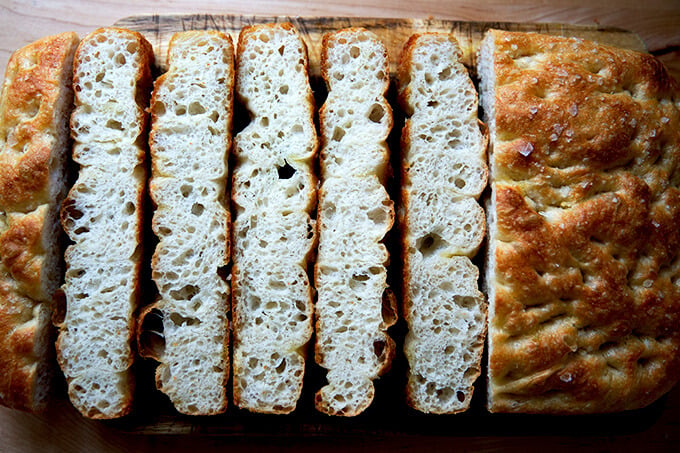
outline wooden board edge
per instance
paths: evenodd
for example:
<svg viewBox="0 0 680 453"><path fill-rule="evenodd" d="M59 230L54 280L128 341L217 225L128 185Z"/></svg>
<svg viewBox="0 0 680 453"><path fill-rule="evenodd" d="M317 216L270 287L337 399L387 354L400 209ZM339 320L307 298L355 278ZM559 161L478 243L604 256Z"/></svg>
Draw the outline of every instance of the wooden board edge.
<svg viewBox="0 0 680 453"><path fill-rule="evenodd" d="M351 27L362 27L373 31L385 44L388 49L391 75L395 76L397 63L403 45L412 34L427 32L443 32L455 34L463 50L463 63L474 72L479 44L486 30L493 28L514 31L534 32L593 40L601 43L643 52L648 51L642 39L635 33L619 28L553 23L476 22L444 19L392 18L358 17L238 15L230 14L146 14L125 17L115 22L114 26L141 32L153 46L157 65L162 72L166 70L167 45L172 34L179 31L194 30L218 30L230 35L236 44L241 27L255 24L289 22L298 29L308 48L311 77L319 76L320 42L323 34L330 31Z"/></svg>

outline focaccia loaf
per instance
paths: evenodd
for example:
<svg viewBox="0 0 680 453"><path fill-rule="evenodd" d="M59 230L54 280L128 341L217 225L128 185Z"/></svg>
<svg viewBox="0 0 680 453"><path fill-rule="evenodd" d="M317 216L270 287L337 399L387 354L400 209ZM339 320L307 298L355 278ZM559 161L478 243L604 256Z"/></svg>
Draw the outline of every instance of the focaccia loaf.
<svg viewBox="0 0 680 453"><path fill-rule="evenodd" d="M153 56L150 44L138 33L116 28L98 29L84 38L77 50L74 65L75 110L71 119L72 134L74 139L73 160L80 165L78 178L62 206L62 225L74 243L67 248L65 256L67 268L63 289L66 297L66 312L57 344L58 359L68 383L69 396L75 407L90 418L111 418L123 416L131 410L133 379L130 369L134 359L131 344L135 325L133 314L137 307L139 288L139 274L142 255L142 199L146 178L145 160L147 116L145 112L150 91Z"/></svg>
<svg viewBox="0 0 680 453"><path fill-rule="evenodd" d="M316 200L316 181L312 166L317 147L317 140L313 119L314 104L307 73L307 55L304 43L292 25L286 23L245 27L239 37L236 76L236 93L251 115L251 123L235 137L234 153L236 160L233 177L232 196L235 208L233 232L232 304L234 329L233 380L234 403L253 412L286 413L295 409L301 390L305 364L305 349L312 333L312 310L311 289L307 272L307 261L315 242L315 222L309 217Z"/></svg>
<svg viewBox="0 0 680 453"><path fill-rule="evenodd" d="M389 368L395 351L394 341L384 332L395 320L393 316L383 317L383 303L387 304L387 313L394 313L392 297L387 288L386 262L390 259L387 250L381 242L395 220L393 204L381 182L385 180L389 159L389 151L385 142L392 126L392 112L384 96L389 84L388 56L385 47L374 34L362 29L348 29L324 35L321 54L322 75L328 87L328 96L319 113L322 145L321 153L322 183L319 192L318 224L319 232L318 256L315 267L315 281L318 294L316 305L316 361L327 370L328 384L316 393L316 409L331 415L355 416L365 410L371 403L375 394L373 380Z"/></svg>
<svg viewBox="0 0 680 453"><path fill-rule="evenodd" d="M483 41L479 62L483 108L490 127L492 142L491 164L492 192L489 204L489 251L486 281L489 297L489 409L494 412L587 413L635 409L650 403L670 389L680 376L680 181L678 170L680 162L680 90L658 60L646 55L575 39L492 30Z"/></svg>
<svg viewBox="0 0 680 453"><path fill-rule="evenodd" d="M229 263L229 212L226 197L227 157L231 142L234 72L232 39L220 32L194 31L174 34L168 48L169 70L157 79L151 102L152 124L150 139L152 174L149 190L156 207L153 218L153 230L159 239L152 261L152 275L159 292L159 301L145 310L159 310L163 320L164 349L156 359L161 362L156 371L156 382L159 389L168 395L179 412L194 415L208 415L223 412L227 406L226 387L229 374L228 327L227 319L229 286L220 274L221 269Z"/></svg>
<svg viewBox="0 0 680 453"><path fill-rule="evenodd" d="M477 94L465 67L459 61L461 51L453 36L446 34L425 34L412 36L405 46L399 66L400 100L408 117L402 133L402 208L399 215L402 234L404 316L409 328L404 347L409 364L407 395L409 404L420 411L435 413L455 413L468 409L473 390L473 383L479 375L485 335L486 304L477 284L479 272L469 259L475 255L484 237L485 225L484 212L476 200L486 185L487 170L485 161L486 139L477 118Z"/></svg>
<svg viewBox="0 0 680 453"><path fill-rule="evenodd" d="M8 64L0 98L0 371L0 404L32 412L44 409L50 389L52 370L55 366L53 349L54 333L51 318L54 307L54 294L63 275L61 262L62 248L59 208L68 188L66 169L70 145L69 119L73 105L72 76L73 57L79 40L75 33L64 33L39 40L15 52Z"/></svg>

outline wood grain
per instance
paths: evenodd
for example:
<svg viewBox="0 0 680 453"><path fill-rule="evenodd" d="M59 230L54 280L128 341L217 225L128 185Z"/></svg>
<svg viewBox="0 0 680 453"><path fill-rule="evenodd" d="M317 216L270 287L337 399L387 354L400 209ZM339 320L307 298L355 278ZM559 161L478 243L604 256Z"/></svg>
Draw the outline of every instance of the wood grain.
<svg viewBox="0 0 680 453"><path fill-rule="evenodd" d="M0 0L0 68L4 68L12 51L46 35L72 30L82 35L127 16L147 13L164 14L183 12L195 12L219 14L333 16L347 16L392 18L428 18L491 22L551 22L624 28L638 34L652 53L680 45L678 26L680 22L680 3L676 0L617 0L572 0L568 2L553 0L377 0L370 2L359 0L305 1L297 0L281 0L274 3L267 0L236 1L232 0L150 0L143 2L132 0L33 0L29 2ZM676 55L663 60L673 66L680 56ZM680 80L680 73L674 69L672 73Z"/></svg>
<svg viewBox="0 0 680 453"><path fill-rule="evenodd" d="M324 33L345 28L362 27L373 31L386 46L389 54L391 75L395 76L398 59L404 44L413 33L445 32L454 34L462 47L464 64L474 72L478 48L485 32L490 28L518 31L529 31L594 40L607 44L646 52L646 48L639 36L631 32L615 28L551 23L539 24L528 24L504 22L470 22L440 19L405 19L346 17L316 17L202 14L154 15L130 16L117 21L114 25L140 32L153 44L157 64L164 72L167 64L166 60L168 44L173 34L178 31L215 29L227 33L237 42L239 32L245 26L267 23L291 22L299 30L308 50L310 75L317 78L320 74L320 60L321 40Z"/></svg>

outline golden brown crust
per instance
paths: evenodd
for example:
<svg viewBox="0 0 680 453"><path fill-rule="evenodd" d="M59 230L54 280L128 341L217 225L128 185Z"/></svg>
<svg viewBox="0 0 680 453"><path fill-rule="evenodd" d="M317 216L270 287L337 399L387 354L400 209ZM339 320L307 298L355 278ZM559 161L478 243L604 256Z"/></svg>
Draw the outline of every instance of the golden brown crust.
<svg viewBox="0 0 680 453"><path fill-rule="evenodd" d="M678 172L680 161L680 114L677 103L679 88L656 59L651 56L577 40L532 34L493 32L496 122L493 157L497 228L495 240L495 298L490 319L490 411L573 413L607 412L638 408L651 403L671 388L680 376L680 196Z"/></svg>
<svg viewBox="0 0 680 453"><path fill-rule="evenodd" d="M55 365L51 346L53 331L48 319L53 306L52 296L62 272L50 257L60 255L59 239L54 237L58 206L65 192L66 149L68 144L68 116L72 107L71 72L73 57L78 40L76 33L64 33L42 39L15 52L8 63L0 104L0 371L0 403L18 409L36 411L44 409L49 388L51 370Z"/></svg>

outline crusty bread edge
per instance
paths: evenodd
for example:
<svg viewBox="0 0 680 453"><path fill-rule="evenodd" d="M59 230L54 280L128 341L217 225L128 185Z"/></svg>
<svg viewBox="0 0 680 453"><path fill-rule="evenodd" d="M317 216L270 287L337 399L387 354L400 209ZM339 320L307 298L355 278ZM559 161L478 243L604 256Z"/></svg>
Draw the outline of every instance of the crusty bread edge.
<svg viewBox="0 0 680 453"><path fill-rule="evenodd" d="M147 181L146 154L148 152L147 135L149 120L146 110L149 102L152 80L151 68L154 62L153 48L141 33L116 27L100 28L87 35L79 44L74 61L74 68L78 66L80 59L79 51L84 42L94 36L105 31L112 31L119 34L131 34L140 45L139 49L140 59L143 63L139 65L135 79L136 95L138 118L140 118L140 133L135 143L141 151L139 164L144 170L144 180ZM134 264L134 272L137 277L132 289L138 305L141 290L139 278L141 269L144 243L143 239L144 227L144 203L147 191L146 183L139 187L136 200L141 208L136 210L136 214L139 227L135 233L140 259ZM122 417L129 414L132 410L132 405L134 389L134 377L130 376L130 390L119 412L108 416L100 413L96 414L89 414L85 407L73 404L85 417L95 419L110 419ZM135 331L137 323L133 315L128 321L129 332L127 340L133 350L130 359L130 366L134 362L135 350ZM62 227L67 214L68 205L74 203L71 190L61 206L61 217ZM62 363L60 339L56 341L57 360ZM74 70L74 86L78 81Z"/></svg>
<svg viewBox="0 0 680 453"><path fill-rule="evenodd" d="M412 301L409 296L409 289L412 276L409 271L410 263L407 238L409 234L409 214L405 207L410 205L409 192L406 187L405 182L409 180L408 175L408 168L401 159L400 176L401 185L400 192L400 207L398 211L399 239L401 258L403 267L401 288L402 296L401 316L410 324L409 312L411 311ZM398 104L406 116L405 122L401 132L400 141L400 149L402 153L410 147L410 117L413 113L406 100L408 95L412 55L417 46L419 39L424 36L440 36L445 34L433 32L429 33L416 33L409 38L403 48L397 68L398 92ZM488 150L489 142L489 131L485 123L478 119L478 125L482 133L484 151ZM423 411L414 399L407 385L406 390L407 405L417 410ZM475 366L480 370L474 375L472 388L474 392L474 384L478 379L482 371L481 367L484 353L478 355ZM453 411L428 411L434 414L458 414L468 410L469 406ZM484 300L481 310L486 320L488 316L488 302L486 298L486 294L482 293ZM487 323L485 320L480 337L486 342L487 332ZM484 220L484 235L478 247L479 250L486 238L486 210ZM462 53L459 45L455 45L458 49L457 59L461 59ZM477 89L474 90L479 103L479 95ZM488 165L486 169L487 185L488 187ZM449 39L455 39L452 34L448 34ZM485 348L483 344L482 353Z"/></svg>

